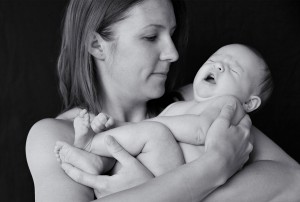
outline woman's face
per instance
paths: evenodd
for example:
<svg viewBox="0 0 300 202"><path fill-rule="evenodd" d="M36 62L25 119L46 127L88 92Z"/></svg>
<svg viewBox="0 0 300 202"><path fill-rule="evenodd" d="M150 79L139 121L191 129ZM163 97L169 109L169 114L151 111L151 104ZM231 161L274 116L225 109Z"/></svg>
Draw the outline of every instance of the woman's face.
<svg viewBox="0 0 300 202"><path fill-rule="evenodd" d="M176 27L176 21L172 4L167 0L146 0L135 6L128 12L125 19L113 25L112 29L114 33L115 38L113 42L105 42L110 44L110 50L106 58L103 62L106 70L100 72L100 77L106 91L114 94L121 99L128 99L133 101L145 101L162 96L165 90L165 83L170 64L178 59L178 53L174 45L171 37Z"/></svg>

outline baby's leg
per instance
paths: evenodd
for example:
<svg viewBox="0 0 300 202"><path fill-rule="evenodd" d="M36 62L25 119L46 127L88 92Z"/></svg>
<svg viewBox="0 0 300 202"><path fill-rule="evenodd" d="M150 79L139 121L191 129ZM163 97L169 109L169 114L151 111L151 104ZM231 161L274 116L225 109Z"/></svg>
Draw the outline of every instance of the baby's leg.
<svg viewBox="0 0 300 202"><path fill-rule="evenodd" d="M178 144L174 138L170 130L164 125L160 123L156 122L147 121L143 121L143 122L131 124L116 128L103 132L100 134L95 135L91 144L91 152L99 155L104 156L111 157L110 153L108 152L106 148L104 139L105 135L110 135L116 138L116 139L131 155L136 156L141 162L144 165L156 176L160 175L181 165L184 163L184 160L182 152Z"/></svg>
<svg viewBox="0 0 300 202"><path fill-rule="evenodd" d="M94 174L94 173L98 174L101 172L111 169L115 161L111 159L112 160L107 160L103 161L103 159L99 156L86 152L80 149L88 150L91 142L94 136L94 132L91 129L98 132L108 127L112 126L113 122L112 118L106 118L109 116L100 114L94 118L90 125L90 116L85 109L79 112L79 116L75 118L74 123L75 136L74 139L74 146L68 144L64 142L57 142L54 151L56 155L57 159L60 163L66 162L71 164L87 172Z"/></svg>

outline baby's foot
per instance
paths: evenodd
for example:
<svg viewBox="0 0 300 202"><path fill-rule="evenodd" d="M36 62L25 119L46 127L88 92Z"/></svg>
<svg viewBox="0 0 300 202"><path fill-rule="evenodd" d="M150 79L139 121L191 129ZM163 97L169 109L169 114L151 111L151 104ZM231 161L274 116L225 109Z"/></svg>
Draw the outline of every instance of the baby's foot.
<svg viewBox="0 0 300 202"><path fill-rule="evenodd" d="M74 124L73 122L75 133L74 146L87 150L92 140L94 135L92 131L90 129L90 116L85 108L82 110L81 110L78 116L74 119Z"/></svg>
<svg viewBox="0 0 300 202"><path fill-rule="evenodd" d="M91 123L91 127L95 133L99 133L110 128L114 125L114 119L108 115L104 113L99 113L93 120Z"/></svg>
<svg viewBox="0 0 300 202"><path fill-rule="evenodd" d="M109 158L104 158L77 148L72 146L65 142L62 142L58 141L55 146L54 151L54 152L59 163L68 163L88 173L97 175L107 171L107 170L111 169L114 164L114 162Z"/></svg>

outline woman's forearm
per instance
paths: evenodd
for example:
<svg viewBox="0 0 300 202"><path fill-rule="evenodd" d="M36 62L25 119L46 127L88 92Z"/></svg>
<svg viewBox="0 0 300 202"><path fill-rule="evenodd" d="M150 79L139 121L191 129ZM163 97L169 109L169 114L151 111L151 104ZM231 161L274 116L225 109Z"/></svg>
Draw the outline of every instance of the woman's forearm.
<svg viewBox="0 0 300 202"><path fill-rule="evenodd" d="M122 200L123 201L151 202L156 201L168 202L197 201L197 202L205 198L210 193L225 182L227 178L224 172L225 161L217 155L212 155L205 155L193 162L182 166L179 168L166 174L153 179L148 182L136 187L96 200L97 201L105 202Z"/></svg>
<svg viewBox="0 0 300 202"><path fill-rule="evenodd" d="M300 168L296 166L285 165L279 162L273 161L256 161L246 167L235 175L225 184L217 189L207 197L204 201L207 202L213 202L224 201L224 199L230 200L232 202L248 201L271 202L279 202L286 201L293 202L299 201L300 197Z"/></svg>
<svg viewBox="0 0 300 202"><path fill-rule="evenodd" d="M300 165L283 151L281 148L255 127L252 127L251 132L254 136L254 147L251 158L251 162L242 170L235 175L227 182L208 196L204 201L206 202L215 201L213 202L223 201L225 197L231 201L258 201L262 202L267 201L279 201L277 202L286 201L299 201L300 195Z"/></svg>

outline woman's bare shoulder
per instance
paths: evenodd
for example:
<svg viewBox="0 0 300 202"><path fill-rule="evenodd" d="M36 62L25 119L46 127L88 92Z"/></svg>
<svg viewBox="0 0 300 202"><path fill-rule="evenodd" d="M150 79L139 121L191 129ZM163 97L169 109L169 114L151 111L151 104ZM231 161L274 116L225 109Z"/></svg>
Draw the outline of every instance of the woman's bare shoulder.
<svg viewBox="0 0 300 202"><path fill-rule="evenodd" d="M64 141L68 141L68 142L73 140L74 133L73 129L72 122L68 120L57 119L51 118L47 118L39 121L34 124L31 128L28 135L28 138L42 141L46 141L52 139L60 139Z"/></svg>
<svg viewBox="0 0 300 202"><path fill-rule="evenodd" d="M27 161L35 186L35 196L37 201L43 200L44 201L71 201L84 201L82 200L89 201L83 196L88 196L89 199L92 199L92 192L87 188L78 184L72 180L64 173L56 159L54 152L54 148L57 141L64 141L70 144L74 141L73 121L47 118L39 121L33 125L28 135L26 143L26 155ZM66 192L66 190L73 190L73 192Z"/></svg>
<svg viewBox="0 0 300 202"><path fill-rule="evenodd" d="M33 125L29 132L26 143L26 155L29 165L31 161L38 161L43 160L39 157L50 158L54 157L54 153L48 151L53 151L56 141L64 141L69 143L73 143L72 142L74 138L74 133L72 125L72 122L64 120L60 120L51 118L47 118L39 121Z"/></svg>
<svg viewBox="0 0 300 202"><path fill-rule="evenodd" d="M73 120L77 115L79 108L75 108L65 112L61 114L55 118L49 118L43 119L35 123L31 128L27 137L26 148L26 152L33 153L30 151L37 152L41 152L48 149L49 146L51 146L52 151L57 140L64 141L69 143L73 143L74 137Z"/></svg>
<svg viewBox="0 0 300 202"><path fill-rule="evenodd" d="M82 108L76 108L78 107L71 109L60 114L56 117L56 119L67 120L73 121L74 119L79 113L81 109Z"/></svg>
<svg viewBox="0 0 300 202"><path fill-rule="evenodd" d="M72 125L72 122L64 120L60 120L51 118L47 118L42 120L41 120L34 124L30 130L26 142L26 156L29 167L34 167L38 166L37 164L49 162L54 162L51 160L55 160L53 151L56 141L64 141L70 143L72 143L74 139L74 133Z"/></svg>

